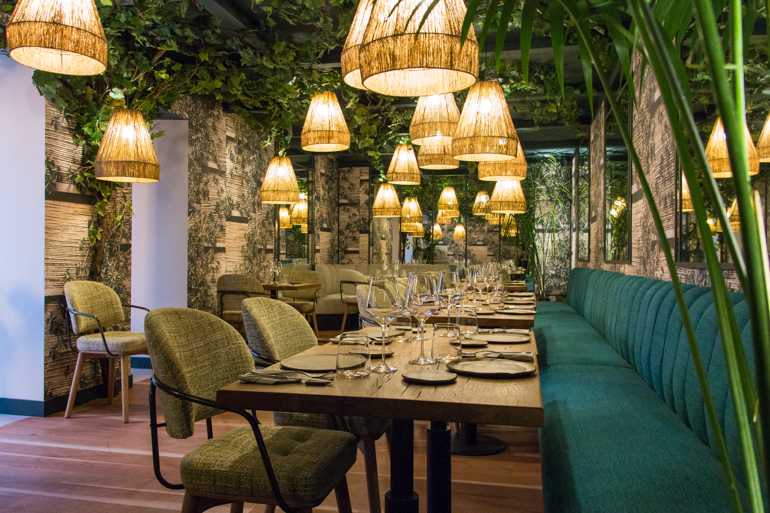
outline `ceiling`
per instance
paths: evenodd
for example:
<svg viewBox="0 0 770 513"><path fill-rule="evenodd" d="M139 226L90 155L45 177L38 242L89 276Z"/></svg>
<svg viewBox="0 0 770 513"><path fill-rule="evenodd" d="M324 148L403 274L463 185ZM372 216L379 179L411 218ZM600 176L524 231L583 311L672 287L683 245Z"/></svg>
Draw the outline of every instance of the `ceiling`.
<svg viewBox="0 0 770 513"><path fill-rule="evenodd" d="M579 111L578 121L581 134L577 134L574 128L557 124L536 126L524 103L538 98L531 96L527 99L508 98L512 117L528 160L535 158L541 153L573 155L575 147L587 147L589 128L592 117L588 100L584 93L576 97ZM223 26L235 29L253 30L258 33L268 17L260 6L251 0L198 0L199 4L222 21ZM574 86L581 91L585 88L582 68L577 45L567 45L564 49L564 72L565 84ZM299 178L313 167L313 154L301 150L299 138L304 120L299 118L294 127L294 136L288 152ZM536 36L531 43L530 62L543 62L554 61L550 38ZM520 60L519 30L515 28L509 32L505 42L502 57L511 60ZM292 26L282 27L279 22L276 28L280 36L298 43L305 39L311 27ZM346 151L335 154L342 167L369 166L367 156ZM341 47L322 59L321 65L328 68L340 68ZM404 98L397 107L412 109L416 106L416 98ZM494 38L489 38L481 55L494 55ZM394 148L390 148L381 154L387 163ZM336 21L339 17L339 13L332 10L329 14ZM598 106L602 95L595 94L594 104ZM463 164L458 172L465 173L467 168ZM600 87L598 83L593 88L598 91Z"/></svg>

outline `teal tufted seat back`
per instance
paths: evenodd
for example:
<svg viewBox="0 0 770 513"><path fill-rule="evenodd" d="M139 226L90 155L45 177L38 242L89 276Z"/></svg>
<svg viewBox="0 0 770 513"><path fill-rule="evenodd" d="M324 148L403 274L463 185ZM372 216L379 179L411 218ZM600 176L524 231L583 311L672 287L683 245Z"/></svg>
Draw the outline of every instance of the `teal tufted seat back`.
<svg viewBox="0 0 770 513"><path fill-rule="evenodd" d="M567 292L567 299L570 305L588 321L658 395L673 412L707 445L714 447L714 435L710 427L682 319L671 282L599 270L578 268L571 271ZM739 478L745 481L739 442L713 297L710 288L684 285L683 289L722 428L728 447L733 468ZM743 345L753 374L753 358L748 310L743 294L734 292L731 296L742 337Z"/></svg>

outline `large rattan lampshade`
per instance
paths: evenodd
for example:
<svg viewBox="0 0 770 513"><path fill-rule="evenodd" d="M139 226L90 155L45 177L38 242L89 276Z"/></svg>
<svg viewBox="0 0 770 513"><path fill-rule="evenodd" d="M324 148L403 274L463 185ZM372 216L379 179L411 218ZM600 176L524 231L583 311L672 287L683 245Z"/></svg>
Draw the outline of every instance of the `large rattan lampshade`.
<svg viewBox="0 0 770 513"><path fill-rule="evenodd" d="M526 212L526 202L521 185L520 181L507 180L509 181L501 181L497 182L489 203L490 212L504 214L522 214Z"/></svg>
<svg viewBox="0 0 770 513"><path fill-rule="evenodd" d="M519 141L517 155L513 160L489 162L480 162L478 166L478 179L486 181L521 180L526 179L527 169L527 163L521 145Z"/></svg>
<svg viewBox="0 0 770 513"><path fill-rule="evenodd" d="M438 202L437 209L444 212L444 216L452 218L460 216L459 207L459 203L454 188L450 186L445 186L442 191Z"/></svg>
<svg viewBox="0 0 770 513"><path fill-rule="evenodd" d="M488 203L490 199L489 194L485 191L479 191L476 196L472 210L472 215L483 216L489 213L489 208Z"/></svg>
<svg viewBox="0 0 770 513"><path fill-rule="evenodd" d="M451 144L460 117L460 113L452 93L445 94L428 96L419 98L410 126L410 137L413 144L422 145L442 145Z"/></svg>
<svg viewBox="0 0 770 513"><path fill-rule="evenodd" d="M160 170L160 165L153 146L147 126L141 113L133 110L117 109L112 114L94 162L95 177L101 180L123 182L154 182L159 180Z"/></svg>
<svg viewBox="0 0 770 513"><path fill-rule="evenodd" d="M412 146L407 144L399 144L396 148L390 163L387 173L387 177L388 183L399 185L420 185L420 172Z"/></svg>
<svg viewBox="0 0 770 513"><path fill-rule="evenodd" d="M290 159L284 156L276 156L270 161L261 189L260 195L262 204L294 204L300 202L300 193L298 183Z"/></svg>
<svg viewBox="0 0 770 513"><path fill-rule="evenodd" d="M725 131L720 117L716 121L706 147L706 154L713 177L718 179L725 178L731 178L732 174L727 146ZM744 125L746 144L749 160L749 175L755 175L759 173L759 166L760 160L747 126Z"/></svg>
<svg viewBox="0 0 770 513"><path fill-rule="evenodd" d="M491 213L489 213L485 215L485 219L487 220L490 225L500 225L503 214L493 213L489 212Z"/></svg>
<svg viewBox="0 0 770 513"><path fill-rule="evenodd" d="M417 199L412 197L406 197L404 200L401 212L401 216L402 222L422 222L423 215Z"/></svg>
<svg viewBox="0 0 770 513"><path fill-rule="evenodd" d="M373 0L361 0L358 5L351 27L342 50L341 59L341 72L343 77L343 81L350 86L359 89L365 89L362 83L361 78L359 62L359 50L363 39L364 33L369 22L374 2Z"/></svg>
<svg viewBox="0 0 770 513"><path fill-rule="evenodd" d="M439 224L451 224L452 220L451 216L446 215L444 211L440 210L439 210L436 217L436 223Z"/></svg>
<svg viewBox="0 0 770 513"><path fill-rule="evenodd" d="M302 150L313 152L332 152L346 150L350 145L350 134L336 95L333 91L326 91L313 97L306 118L301 135Z"/></svg>
<svg viewBox="0 0 770 513"><path fill-rule="evenodd" d="M94 75L102 73L106 69L108 54L108 45L94 0L19 0L6 27L7 44L10 57L25 66L53 73L72 75Z"/></svg>
<svg viewBox="0 0 770 513"><path fill-rule="evenodd" d="M380 186L376 195L374 203L372 207L372 213L373 217L401 217L401 205L396 191L393 185L389 183L383 183Z"/></svg>
<svg viewBox="0 0 770 513"><path fill-rule="evenodd" d="M362 81L365 88L381 94L392 96L427 96L463 90L475 83L479 68L477 40L473 31L469 31L467 39L461 46L461 32L466 10L463 0L438 0L434 3L420 0L378 0L375 4L359 52L359 62ZM430 5L433 9L420 27Z"/></svg>
<svg viewBox="0 0 770 513"><path fill-rule="evenodd" d="M682 186L681 191L682 197L681 212L690 212L694 211L694 208L688 183L685 177L682 175Z"/></svg>
<svg viewBox="0 0 770 513"><path fill-rule="evenodd" d="M289 210L287 207L280 207L279 212L279 229L291 229L292 227L291 218Z"/></svg>
<svg viewBox="0 0 770 513"><path fill-rule="evenodd" d="M425 145L420 147L417 153L417 161L420 168L435 170L442 170L455 169L459 168L459 161L453 158L451 143L446 145Z"/></svg>
<svg viewBox="0 0 770 513"><path fill-rule="evenodd" d="M500 222L501 236L513 237L517 235L517 226L516 221L514 216L510 214L504 214L502 217Z"/></svg>
<svg viewBox="0 0 770 513"><path fill-rule="evenodd" d="M461 224L457 224L454 230L453 235L453 240L460 241L462 241L466 240L466 232L464 226L460 223Z"/></svg>
<svg viewBox="0 0 770 513"><path fill-rule="evenodd" d="M468 93L452 143L453 147L454 158L466 161L498 161L513 160L518 154L519 140L500 84L496 81L482 81L473 85Z"/></svg>
<svg viewBox="0 0 770 513"><path fill-rule="evenodd" d="M304 194L300 194L300 201L292 206L291 214L290 219L292 225L306 225L308 222L308 203L306 198Z"/></svg>
<svg viewBox="0 0 770 513"><path fill-rule="evenodd" d="M758 155L760 162L770 162L770 113L769 113L764 125L757 144L756 147Z"/></svg>
<svg viewBox="0 0 770 513"><path fill-rule="evenodd" d="M437 223L435 223L432 229L432 238L435 240L439 240L443 239L443 232L440 225Z"/></svg>

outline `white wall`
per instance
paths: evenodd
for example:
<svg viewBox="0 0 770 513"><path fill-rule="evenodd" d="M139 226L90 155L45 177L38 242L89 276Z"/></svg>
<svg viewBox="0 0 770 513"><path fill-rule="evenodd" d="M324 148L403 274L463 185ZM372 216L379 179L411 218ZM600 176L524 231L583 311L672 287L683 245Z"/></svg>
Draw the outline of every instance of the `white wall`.
<svg viewBox="0 0 770 513"><path fill-rule="evenodd" d="M0 135L0 226L0 399L13 399L39 401L44 399L44 296L45 203L45 104L31 80L33 70L20 65L8 57L0 55L0 117L2 124Z"/></svg>
<svg viewBox="0 0 770 513"><path fill-rule="evenodd" d="M184 120L158 120L155 129L164 131L165 135L153 141L161 167L159 183L133 184L132 255L132 304L144 306L151 309L163 307L187 307L188 159L188 122ZM144 311L133 309L132 314L132 331L144 331Z"/></svg>

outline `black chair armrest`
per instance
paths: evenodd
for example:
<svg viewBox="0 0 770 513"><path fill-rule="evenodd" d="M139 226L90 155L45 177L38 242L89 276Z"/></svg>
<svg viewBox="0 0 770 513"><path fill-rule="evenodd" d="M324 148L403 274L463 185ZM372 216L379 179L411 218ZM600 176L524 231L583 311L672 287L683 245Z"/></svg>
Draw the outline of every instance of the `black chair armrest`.
<svg viewBox="0 0 770 513"><path fill-rule="evenodd" d="M131 308L143 310L149 312L150 312L150 309L142 306L134 305L130 305L130 304L128 305L122 305L126 308Z"/></svg>
<svg viewBox="0 0 770 513"><path fill-rule="evenodd" d="M355 286L360 285L364 285L368 283L364 282L348 280L341 280L340 283L340 297L341 301L342 301L344 297L343 288L344 285L353 285L354 287L354 294L352 295L355 295Z"/></svg>
<svg viewBox="0 0 770 513"><path fill-rule="evenodd" d="M88 314L76 311L70 308L65 307L65 310L72 314L78 315L91 318L96 320L99 332L101 336L105 351L109 356L113 357L117 357L118 355L113 354L109 349L107 345L106 340L102 326L98 318L92 314ZM69 323L67 323L68 335L69 337Z"/></svg>

